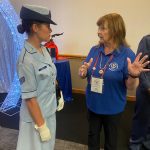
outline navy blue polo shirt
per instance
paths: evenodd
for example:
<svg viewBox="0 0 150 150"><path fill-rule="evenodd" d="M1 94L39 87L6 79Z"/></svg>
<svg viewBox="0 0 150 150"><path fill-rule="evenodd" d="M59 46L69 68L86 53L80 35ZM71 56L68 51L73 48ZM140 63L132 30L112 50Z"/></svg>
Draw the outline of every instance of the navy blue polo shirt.
<svg viewBox="0 0 150 150"><path fill-rule="evenodd" d="M120 46L118 49L107 55L105 55L103 46L94 46L90 51L85 61L88 62L93 57L93 61L87 72L87 82L88 82L86 90L86 100L88 109L96 113L97 114L104 114L108 115L115 114L119 113L123 111L126 103L126 98L127 90L125 82L128 78L127 58L128 56L131 60L133 62L135 58L135 54L134 53L131 49L124 46ZM104 75L103 78L104 79L103 92L102 94L96 93L91 91L91 83L90 85L91 75L95 77L99 78L101 77L99 73L100 68L105 66L105 64L109 61L112 56L113 56L112 60L109 62ZM94 65L96 60L97 60L96 69L94 72L93 69L92 69Z"/></svg>

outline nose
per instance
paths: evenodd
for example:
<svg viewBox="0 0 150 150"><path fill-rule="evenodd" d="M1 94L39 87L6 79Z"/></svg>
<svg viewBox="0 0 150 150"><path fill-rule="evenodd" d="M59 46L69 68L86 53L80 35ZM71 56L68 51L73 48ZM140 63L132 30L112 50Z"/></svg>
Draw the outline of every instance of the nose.
<svg viewBox="0 0 150 150"><path fill-rule="evenodd" d="M97 32L98 36L101 34L101 30L99 28Z"/></svg>
<svg viewBox="0 0 150 150"><path fill-rule="evenodd" d="M49 30L50 34L52 31L52 29L50 27Z"/></svg>
<svg viewBox="0 0 150 150"><path fill-rule="evenodd" d="M102 28L98 28L98 34L100 34L102 30L100 29Z"/></svg>

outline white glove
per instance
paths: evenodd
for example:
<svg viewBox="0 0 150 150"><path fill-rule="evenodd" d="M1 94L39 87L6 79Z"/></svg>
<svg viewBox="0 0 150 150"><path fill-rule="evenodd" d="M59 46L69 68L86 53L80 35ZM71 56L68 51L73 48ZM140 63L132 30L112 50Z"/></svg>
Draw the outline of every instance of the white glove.
<svg viewBox="0 0 150 150"><path fill-rule="evenodd" d="M35 129L39 132L40 136L42 142L49 141L51 138L51 134L49 129L46 124L46 121L42 126L38 127L39 126L35 125Z"/></svg>
<svg viewBox="0 0 150 150"><path fill-rule="evenodd" d="M64 105L64 101L62 93L62 91L59 93L61 94L61 98L59 99L58 104L57 111L59 111L63 109Z"/></svg>

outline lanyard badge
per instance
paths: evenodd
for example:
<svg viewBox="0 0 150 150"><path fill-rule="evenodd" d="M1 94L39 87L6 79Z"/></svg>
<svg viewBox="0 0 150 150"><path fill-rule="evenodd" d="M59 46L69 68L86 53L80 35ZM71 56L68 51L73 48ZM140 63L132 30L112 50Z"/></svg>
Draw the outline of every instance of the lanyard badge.
<svg viewBox="0 0 150 150"><path fill-rule="evenodd" d="M103 79L99 78L92 77L91 80L91 91L94 92L102 94L103 88Z"/></svg>
<svg viewBox="0 0 150 150"><path fill-rule="evenodd" d="M96 66L98 61L98 59L100 55L98 56L95 63L93 69L92 67L93 72L92 70L91 83L91 91L94 92L102 94L103 93L103 89L104 81L103 77L107 68L109 64L112 60L113 59L113 55L111 55L111 56L107 62L104 66L105 67L101 68L102 58L102 53L100 53L101 55L101 60L99 74L100 74L100 78L93 77L94 71L96 70Z"/></svg>

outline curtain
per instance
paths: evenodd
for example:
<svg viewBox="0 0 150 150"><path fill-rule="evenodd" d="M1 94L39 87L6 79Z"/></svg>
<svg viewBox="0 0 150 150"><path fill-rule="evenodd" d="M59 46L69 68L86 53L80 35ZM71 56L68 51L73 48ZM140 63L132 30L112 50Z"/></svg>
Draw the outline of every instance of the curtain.
<svg viewBox="0 0 150 150"><path fill-rule="evenodd" d="M14 74L16 69L16 53L15 55L16 48L15 44L13 40L13 36L10 29L7 24L1 13L0 14L0 93L7 93L14 78Z"/></svg>

